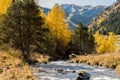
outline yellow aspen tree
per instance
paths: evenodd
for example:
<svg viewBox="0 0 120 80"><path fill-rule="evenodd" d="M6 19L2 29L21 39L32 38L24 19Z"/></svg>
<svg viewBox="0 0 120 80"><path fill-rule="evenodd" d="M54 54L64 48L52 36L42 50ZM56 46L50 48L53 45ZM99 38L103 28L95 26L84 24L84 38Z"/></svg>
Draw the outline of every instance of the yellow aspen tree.
<svg viewBox="0 0 120 80"><path fill-rule="evenodd" d="M106 43L107 41L105 36L100 34L98 33L100 32L96 32L94 36L96 45L98 45L96 47L96 51L99 53L103 53L107 50L106 49L105 46L106 48Z"/></svg>
<svg viewBox="0 0 120 80"><path fill-rule="evenodd" d="M110 32L108 36L100 34L98 33L100 32L96 32L94 36L96 45L98 45L96 47L96 51L99 53L112 52L114 52L116 47L115 48L116 39L114 33Z"/></svg>
<svg viewBox="0 0 120 80"><path fill-rule="evenodd" d="M47 22L49 26L50 30L54 37L57 41L58 42L61 44L63 45L61 46L66 46L70 41L70 31L68 29L68 25L65 21L65 17L66 18L64 10L60 7L62 6L59 6L57 3L48 14L47 18Z"/></svg>
<svg viewBox="0 0 120 80"><path fill-rule="evenodd" d="M12 1L13 0L0 0L0 15L4 14L9 6L11 5Z"/></svg>
<svg viewBox="0 0 120 80"><path fill-rule="evenodd" d="M115 44L116 42L116 38L114 33L112 32L110 32L108 38L109 50L110 52L114 52L116 48Z"/></svg>

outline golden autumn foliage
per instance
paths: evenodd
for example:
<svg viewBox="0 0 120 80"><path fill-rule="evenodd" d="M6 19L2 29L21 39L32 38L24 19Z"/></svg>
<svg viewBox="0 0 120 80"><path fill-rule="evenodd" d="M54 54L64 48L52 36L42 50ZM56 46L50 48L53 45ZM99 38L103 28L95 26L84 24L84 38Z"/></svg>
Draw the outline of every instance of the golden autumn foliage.
<svg viewBox="0 0 120 80"><path fill-rule="evenodd" d="M11 4L12 2L12 0L0 0L0 15L1 15L5 13L6 13L6 11ZM40 10L41 15L45 20L46 16L43 12L43 10Z"/></svg>
<svg viewBox="0 0 120 80"><path fill-rule="evenodd" d="M61 5L60 7L57 3L48 14L47 21L48 24L51 31L51 32L57 41L59 41L59 43L60 43L64 46L66 46L70 41L70 31L68 29L68 25L69 24L65 23L65 13L63 9L61 7Z"/></svg>
<svg viewBox="0 0 120 80"><path fill-rule="evenodd" d="M99 54L100 53L110 52L114 52L116 47L115 45L116 41L116 37L115 37L114 33L110 32L109 35L110 36L107 36L99 34L99 32L96 32L94 36L95 40L96 45L97 43L96 50Z"/></svg>
<svg viewBox="0 0 120 80"><path fill-rule="evenodd" d="M12 1L13 0L0 0L0 15L4 14L9 6L11 5Z"/></svg>

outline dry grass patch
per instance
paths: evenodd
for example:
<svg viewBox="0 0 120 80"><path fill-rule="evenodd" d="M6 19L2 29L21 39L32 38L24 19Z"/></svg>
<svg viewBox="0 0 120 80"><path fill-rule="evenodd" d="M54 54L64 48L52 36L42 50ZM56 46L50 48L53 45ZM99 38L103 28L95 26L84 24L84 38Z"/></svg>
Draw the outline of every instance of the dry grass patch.
<svg viewBox="0 0 120 80"><path fill-rule="evenodd" d="M36 61L41 63L44 62L42 63L47 62L48 62L50 57L48 55L44 55L37 53L32 53L30 56L30 58L34 61Z"/></svg>
<svg viewBox="0 0 120 80"><path fill-rule="evenodd" d="M101 67L112 68L116 68L118 73L120 73L120 66L116 66L119 65L120 65L120 53L107 53L105 54L93 55L93 54L85 56L81 56L81 55L76 57L76 58L69 60L72 62L85 63L92 65L103 66Z"/></svg>
<svg viewBox="0 0 120 80"><path fill-rule="evenodd" d="M31 69L27 66L29 65L23 61L22 54L21 52L17 50L10 49L6 51L1 51L0 54L0 80L36 80L32 73Z"/></svg>

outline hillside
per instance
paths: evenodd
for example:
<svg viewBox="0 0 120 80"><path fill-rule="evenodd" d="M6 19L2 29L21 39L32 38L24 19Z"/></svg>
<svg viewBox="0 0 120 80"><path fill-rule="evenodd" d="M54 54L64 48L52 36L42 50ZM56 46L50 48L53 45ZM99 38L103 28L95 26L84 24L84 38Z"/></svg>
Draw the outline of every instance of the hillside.
<svg viewBox="0 0 120 80"><path fill-rule="evenodd" d="M92 5L84 6L80 6L72 4L63 4L61 5L64 10L66 14L67 20L66 20L69 25L69 29L75 29L75 27L80 21L85 25L86 25L95 17L102 12L105 8L106 7L101 5L97 6L90 6ZM44 11L46 14L51 10L48 8L41 7Z"/></svg>
<svg viewBox="0 0 120 80"><path fill-rule="evenodd" d="M113 32L117 34L120 34L120 23L119 25L120 21L120 17L119 19L120 15L120 1L118 0L117 2L112 5L108 7L99 15L92 20L88 25L88 27L92 33L97 32L95 31L100 31L101 33L106 34L109 32Z"/></svg>

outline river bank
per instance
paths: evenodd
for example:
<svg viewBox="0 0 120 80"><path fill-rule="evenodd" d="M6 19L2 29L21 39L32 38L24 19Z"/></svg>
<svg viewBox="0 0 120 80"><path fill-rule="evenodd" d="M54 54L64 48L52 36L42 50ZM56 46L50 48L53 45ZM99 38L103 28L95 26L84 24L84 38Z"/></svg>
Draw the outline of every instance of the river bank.
<svg viewBox="0 0 120 80"><path fill-rule="evenodd" d="M120 53L108 53L104 54L96 54L98 55L94 54L92 54L85 56L87 55L81 55L83 56L80 55L76 57L71 59L70 62L77 63L87 63L88 65L101 66L107 68L117 69L116 70L116 71L119 75L120 73L120 54L119 56Z"/></svg>

